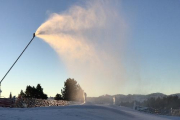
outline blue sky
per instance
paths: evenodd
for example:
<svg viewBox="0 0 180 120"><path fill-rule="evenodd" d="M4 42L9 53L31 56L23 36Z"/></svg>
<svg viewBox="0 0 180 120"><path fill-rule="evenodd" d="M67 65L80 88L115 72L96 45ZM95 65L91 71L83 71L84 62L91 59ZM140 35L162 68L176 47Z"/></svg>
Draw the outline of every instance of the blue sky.
<svg viewBox="0 0 180 120"><path fill-rule="evenodd" d="M124 13L128 22L130 26L131 34L130 42L128 48L132 52L133 50L137 57L139 63L138 63L140 71L141 80L146 82L140 86L144 86L145 83L149 85L149 89L146 85L147 90L167 93L167 94L179 92L178 86L180 75L179 76L180 66L180 43L178 34L180 29L180 25L178 21L180 20L179 16L180 12L179 8L180 6L180 1L159 0L157 1L153 0L148 2L146 1L129 1L123 2L125 6L122 5L124 9Z"/></svg>
<svg viewBox="0 0 180 120"><path fill-rule="evenodd" d="M180 0L151 0L147 1L141 0L123 0L117 3L118 8L117 12L121 13L128 26L128 31L126 40L127 42L126 49L124 50L123 61L129 79L126 83L123 91L117 91L113 94L119 93L126 94L146 94L154 92L161 92L166 94L177 93L180 91L179 85L180 81L180 42L179 38L180 24ZM84 2L80 0L74 1L75 0L61 1L57 0L49 1L40 0L38 1L15 1L9 0L7 1L1 1L0 8L0 57L1 55L0 64L0 75L2 78L9 68L30 40L33 34L36 30L48 17L50 13L60 13L66 10L73 5L79 5L83 6ZM17 96L21 89L25 90L27 85L31 85L36 86L39 82L45 90L43 91L49 95L47 96L53 96L60 91L63 86L65 80L70 77L63 62L59 58L56 52L46 43L39 38L35 38L34 40L18 62L2 83L2 96L8 97L10 92Z"/></svg>

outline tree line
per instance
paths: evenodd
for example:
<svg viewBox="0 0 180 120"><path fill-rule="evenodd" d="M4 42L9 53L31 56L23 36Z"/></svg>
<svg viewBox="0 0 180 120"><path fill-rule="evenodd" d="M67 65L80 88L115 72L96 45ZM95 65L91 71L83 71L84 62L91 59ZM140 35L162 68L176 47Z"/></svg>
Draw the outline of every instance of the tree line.
<svg viewBox="0 0 180 120"><path fill-rule="evenodd" d="M59 93L56 94L54 98L56 100L60 100L77 101L84 101L84 92L80 85L78 84L76 80L70 78L68 79L64 82L64 86L61 90L61 94ZM20 98L33 98L42 99L46 99L48 98L47 93L46 95L43 91L43 89L39 83L36 87L32 86L27 86L25 91L24 93L22 89L20 93L18 96Z"/></svg>
<svg viewBox="0 0 180 120"><path fill-rule="evenodd" d="M141 105L154 108L159 109L172 109L170 108L176 109L180 108L180 98L177 96L169 96L161 98L158 97L157 99L153 98L151 98L147 100L142 103L141 104Z"/></svg>
<svg viewBox="0 0 180 120"><path fill-rule="evenodd" d="M22 89L18 97L25 98L32 98L43 99L47 99L47 97L48 99L47 94L46 95L43 91L43 89L39 83L36 87L32 86L28 85L30 86L27 86L25 91L24 93Z"/></svg>
<svg viewBox="0 0 180 120"><path fill-rule="evenodd" d="M175 109L179 109L180 107L180 98L177 96L165 96L167 97L159 98L161 97L155 98L152 97L148 99L143 102L133 101L134 102L121 102L121 104L120 105L128 107L133 107L134 103L135 102L136 102L136 105L147 107L153 108L156 109L171 109L171 108Z"/></svg>

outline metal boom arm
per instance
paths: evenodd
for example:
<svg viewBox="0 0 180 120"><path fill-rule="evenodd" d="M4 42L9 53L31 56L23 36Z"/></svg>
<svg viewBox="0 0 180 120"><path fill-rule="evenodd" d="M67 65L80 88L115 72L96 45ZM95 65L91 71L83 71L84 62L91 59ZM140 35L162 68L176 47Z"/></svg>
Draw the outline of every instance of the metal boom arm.
<svg viewBox="0 0 180 120"><path fill-rule="evenodd" d="M35 36L35 32L33 35L33 37L28 44L24 49L22 52L13 64L4 76L1 80L0 83L0 87L1 85L1 83L5 78L10 71L19 59L28 47L33 40Z"/></svg>

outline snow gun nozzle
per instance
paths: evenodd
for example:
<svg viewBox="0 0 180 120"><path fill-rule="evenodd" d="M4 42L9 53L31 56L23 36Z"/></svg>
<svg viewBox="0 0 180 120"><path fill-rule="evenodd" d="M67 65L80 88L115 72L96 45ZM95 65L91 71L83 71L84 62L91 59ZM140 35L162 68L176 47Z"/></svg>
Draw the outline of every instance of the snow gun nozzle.
<svg viewBox="0 0 180 120"><path fill-rule="evenodd" d="M33 33L33 39L35 37L35 33Z"/></svg>

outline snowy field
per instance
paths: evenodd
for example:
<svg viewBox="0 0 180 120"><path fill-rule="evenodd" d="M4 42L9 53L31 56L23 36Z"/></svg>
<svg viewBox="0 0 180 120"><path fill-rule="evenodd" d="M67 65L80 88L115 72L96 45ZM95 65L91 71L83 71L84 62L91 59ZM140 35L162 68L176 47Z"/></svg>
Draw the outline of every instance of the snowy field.
<svg viewBox="0 0 180 120"><path fill-rule="evenodd" d="M65 106L49 107L29 108L0 108L0 120L61 120L59 119L64 120L180 120L180 117L176 117L166 116L155 115L138 112L128 108L116 106L104 105L89 105L85 104L87 105L77 105Z"/></svg>

